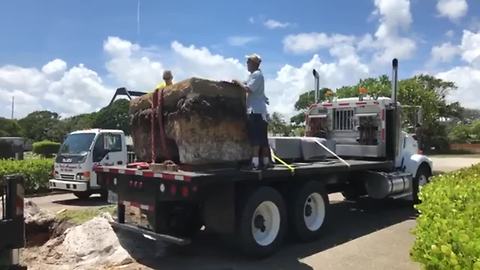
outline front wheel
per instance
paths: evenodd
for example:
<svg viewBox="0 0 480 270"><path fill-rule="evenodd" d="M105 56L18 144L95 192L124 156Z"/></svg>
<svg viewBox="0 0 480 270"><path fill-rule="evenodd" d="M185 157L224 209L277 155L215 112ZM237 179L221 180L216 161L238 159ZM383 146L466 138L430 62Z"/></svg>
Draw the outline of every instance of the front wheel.
<svg viewBox="0 0 480 270"><path fill-rule="evenodd" d="M287 215L284 201L280 193L276 190L270 187L261 187L249 194L243 204L240 213L238 231L239 244L244 253L251 256L260 258L273 254L279 247L283 241L287 224Z"/></svg>
<svg viewBox="0 0 480 270"><path fill-rule="evenodd" d="M294 234L300 241L311 241L317 239L321 234L327 214L327 210L329 203L328 196L322 184L315 181L311 181L306 183L294 192L292 199L293 199L290 210L290 224Z"/></svg>
<svg viewBox="0 0 480 270"><path fill-rule="evenodd" d="M417 204L421 202L418 195L419 195L420 188L427 184L430 180L431 174L430 170L427 165L421 165L417 171L417 173L415 177L412 182L412 194L413 204Z"/></svg>

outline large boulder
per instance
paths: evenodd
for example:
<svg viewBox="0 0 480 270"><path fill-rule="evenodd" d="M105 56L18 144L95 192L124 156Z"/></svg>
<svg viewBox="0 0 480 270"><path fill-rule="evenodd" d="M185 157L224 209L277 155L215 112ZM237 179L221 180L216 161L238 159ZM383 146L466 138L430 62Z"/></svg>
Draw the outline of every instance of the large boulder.
<svg viewBox="0 0 480 270"><path fill-rule="evenodd" d="M155 149L156 156L152 159L152 137L151 125L153 94L151 93L132 100L130 104L130 117L133 142L137 159L141 161L153 161L159 162L169 159L185 164L202 164L226 162L235 162L249 159L251 151L247 138L246 119L245 92L240 87L230 83L212 81L195 78L190 78L163 89L163 98L159 92L158 96L162 105L154 109ZM162 144L161 124L163 127L165 138ZM161 114L163 118L157 117Z"/></svg>
<svg viewBox="0 0 480 270"><path fill-rule="evenodd" d="M44 257L44 262L52 268L59 267L68 266L68 269L97 269L107 266L115 266L128 264L134 261L128 252L121 246L117 236L110 225L108 219L101 217L97 217L81 225L68 229L60 236L49 240L42 248L41 253Z"/></svg>

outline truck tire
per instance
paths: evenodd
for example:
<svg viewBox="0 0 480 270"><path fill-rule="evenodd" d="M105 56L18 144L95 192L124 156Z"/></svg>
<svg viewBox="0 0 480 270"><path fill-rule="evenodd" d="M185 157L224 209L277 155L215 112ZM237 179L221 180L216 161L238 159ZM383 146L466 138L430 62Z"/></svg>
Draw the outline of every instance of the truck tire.
<svg viewBox="0 0 480 270"><path fill-rule="evenodd" d="M412 182L412 196L413 202L414 204L418 204L421 202L418 196L419 194L420 188L428 183L431 176L431 172L429 167L425 164L421 164L419 168L415 177Z"/></svg>
<svg viewBox="0 0 480 270"><path fill-rule="evenodd" d="M290 203L289 216L290 225L292 232L296 237L298 239L305 242L308 241L312 241L318 238L322 231L326 219L329 202L328 196L322 184L315 181L311 181L306 183L296 190L294 192Z"/></svg>
<svg viewBox="0 0 480 270"><path fill-rule="evenodd" d="M78 199L85 200L87 199L91 196L91 192L89 191L82 191L80 192L73 192L73 193Z"/></svg>
<svg viewBox="0 0 480 270"><path fill-rule="evenodd" d="M287 224L287 213L284 200L279 192L273 188L269 187L261 187L248 194L240 206L239 219L237 231L238 243L244 254L258 258L266 257L276 252L282 243L285 235Z"/></svg>

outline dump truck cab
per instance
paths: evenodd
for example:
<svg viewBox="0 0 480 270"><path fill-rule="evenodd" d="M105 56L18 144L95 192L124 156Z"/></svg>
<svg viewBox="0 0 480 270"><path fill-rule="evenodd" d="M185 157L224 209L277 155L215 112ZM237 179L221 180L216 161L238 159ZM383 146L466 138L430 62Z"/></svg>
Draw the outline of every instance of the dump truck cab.
<svg viewBox="0 0 480 270"><path fill-rule="evenodd" d="M306 115L306 136L325 138L328 144L333 146L333 150L339 157L366 159L382 159L394 161L395 170L401 170L416 175L418 169L423 163L431 169L431 160L420 152L415 134L410 134L402 130L400 126L402 105L398 103L394 106L392 98L387 97L367 97L363 98L346 98L333 100L329 102L323 102L312 105Z"/></svg>
<svg viewBox="0 0 480 270"><path fill-rule="evenodd" d="M70 133L61 146L55 160L53 174L54 178L49 181L50 189L63 190L72 191L78 198L87 198L93 193L104 193L97 181L97 174L93 171L93 167L97 165L107 166L120 165L125 165L127 162L127 153L126 138L122 130L95 129L89 129Z"/></svg>

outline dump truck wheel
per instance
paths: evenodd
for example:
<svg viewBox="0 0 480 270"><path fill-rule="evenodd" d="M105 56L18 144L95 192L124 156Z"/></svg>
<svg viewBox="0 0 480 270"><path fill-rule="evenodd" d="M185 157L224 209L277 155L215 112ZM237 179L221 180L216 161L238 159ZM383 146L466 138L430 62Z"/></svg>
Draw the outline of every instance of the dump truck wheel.
<svg viewBox="0 0 480 270"><path fill-rule="evenodd" d="M329 203L328 196L322 184L315 181L311 181L306 183L298 189L294 191L290 204L289 215L290 225L293 233L300 241L311 241L317 239L321 234L327 215L327 211Z"/></svg>
<svg viewBox="0 0 480 270"><path fill-rule="evenodd" d="M417 171L417 173L415 177L412 182L412 194L413 204L417 204L421 202L418 196L419 194L420 188L427 184L430 180L431 174L430 170L428 166L424 164L422 164Z"/></svg>
<svg viewBox="0 0 480 270"><path fill-rule="evenodd" d="M238 231L237 235L239 244L244 254L259 258L268 256L274 253L279 248L283 241L285 235L287 224L287 213L284 201L280 193L276 190L270 187L261 187L248 195L241 206L239 221Z"/></svg>
<svg viewBox="0 0 480 270"><path fill-rule="evenodd" d="M78 199L85 200L87 199L91 196L91 192L87 191L82 191L80 192L73 192L73 193Z"/></svg>

